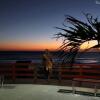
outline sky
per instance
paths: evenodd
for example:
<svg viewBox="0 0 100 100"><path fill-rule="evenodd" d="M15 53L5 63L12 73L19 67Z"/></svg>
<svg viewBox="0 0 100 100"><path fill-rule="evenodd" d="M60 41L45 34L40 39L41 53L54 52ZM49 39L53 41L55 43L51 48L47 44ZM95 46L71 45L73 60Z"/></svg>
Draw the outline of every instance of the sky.
<svg viewBox="0 0 100 100"><path fill-rule="evenodd" d="M55 26L60 27L64 26L62 24L65 18L65 15L70 15L75 17L81 20L85 21L85 18L82 12L89 13L91 13L94 17L100 16L100 0L0 0L0 50L42 50L47 48L48 49L53 50L58 48L61 44L61 40L58 40L58 41L54 38L56 33L60 32L60 30L56 29Z"/></svg>

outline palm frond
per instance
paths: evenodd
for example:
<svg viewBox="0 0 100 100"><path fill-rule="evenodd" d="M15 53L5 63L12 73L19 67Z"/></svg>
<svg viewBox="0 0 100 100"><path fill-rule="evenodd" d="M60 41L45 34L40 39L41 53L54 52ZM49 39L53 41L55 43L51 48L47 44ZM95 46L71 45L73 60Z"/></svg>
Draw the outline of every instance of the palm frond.
<svg viewBox="0 0 100 100"><path fill-rule="evenodd" d="M69 15L64 16L66 17L64 21L64 23L66 22L71 24L72 25L68 27L68 26L66 27L65 23L63 26L66 28L61 28L57 27L55 28L62 30L60 31L64 31L64 33L62 32L56 34L56 38L64 38L63 41L63 42L59 49L60 51L64 51L62 52L61 52L60 56L63 60L63 63L67 63L65 62L69 61L71 65L72 66L74 62L74 60L78 52L80 45L87 41L93 40L97 40L98 41L98 45L93 46L96 47L100 47L100 23L97 17L95 19L91 14L87 13L88 14L84 14L87 20L87 22L84 22L77 19Z"/></svg>

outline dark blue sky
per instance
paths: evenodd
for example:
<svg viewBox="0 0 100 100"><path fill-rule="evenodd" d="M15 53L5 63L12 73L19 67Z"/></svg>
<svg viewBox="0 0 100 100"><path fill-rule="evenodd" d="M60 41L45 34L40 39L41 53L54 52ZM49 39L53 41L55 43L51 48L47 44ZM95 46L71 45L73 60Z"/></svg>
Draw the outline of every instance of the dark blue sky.
<svg viewBox="0 0 100 100"><path fill-rule="evenodd" d="M83 12L90 13L95 16L100 16L100 5L95 3L97 2L94 0L0 0L0 49L4 50L5 49L21 49L30 48L31 50L35 48L39 49L40 48L48 48L52 49L52 48L56 47L57 43L60 44L54 40L56 39L52 39L53 35L59 31L53 27L56 26L61 27L65 17L63 16L67 14L68 14L78 18L82 20L85 20L85 18L82 13Z"/></svg>

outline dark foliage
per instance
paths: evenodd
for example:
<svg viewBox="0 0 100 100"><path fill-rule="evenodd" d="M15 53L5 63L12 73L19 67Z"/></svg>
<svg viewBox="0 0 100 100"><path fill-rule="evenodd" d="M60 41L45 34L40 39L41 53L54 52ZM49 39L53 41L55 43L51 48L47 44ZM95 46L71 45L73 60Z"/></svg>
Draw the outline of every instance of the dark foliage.
<svg viewBox="0 0 100 100"><path fill-rule="evenodd" d="M63 38L63 42L62 45L61 45L59 50L62 51L59 56L63 59L63 62L61 63L66 63L66 62L68 63L69 62L71 66L72 67L75 58L80 46L81 45L85 42L92 40L97 40L98 42L98 44L93 47L100 47L100 23L97 17L95 19L91 14L87 13L89 14L84 14L87 20L87 22L84 22L77 19L69 15L64 16L66 17L64 23L66 22L71 24L71 26L67 26L64 24L63 23L64 28L55 27L60 30L64 32L62 32L55 34L57 39L62 38Z"/></svg>

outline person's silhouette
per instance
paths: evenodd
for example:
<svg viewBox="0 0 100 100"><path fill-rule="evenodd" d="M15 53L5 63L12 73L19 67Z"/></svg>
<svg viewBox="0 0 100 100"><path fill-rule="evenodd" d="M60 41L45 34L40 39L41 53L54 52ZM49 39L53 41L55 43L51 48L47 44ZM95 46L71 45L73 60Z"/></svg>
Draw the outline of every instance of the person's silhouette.
<svg viewBox="0 0 100 100"><path fill-rule="evenodd" d="M45 53L43 55L43 65L44 69L47 73L51 73L52 71L53 62L52 61L52 57L48 49L45 49Z"/></svg>

